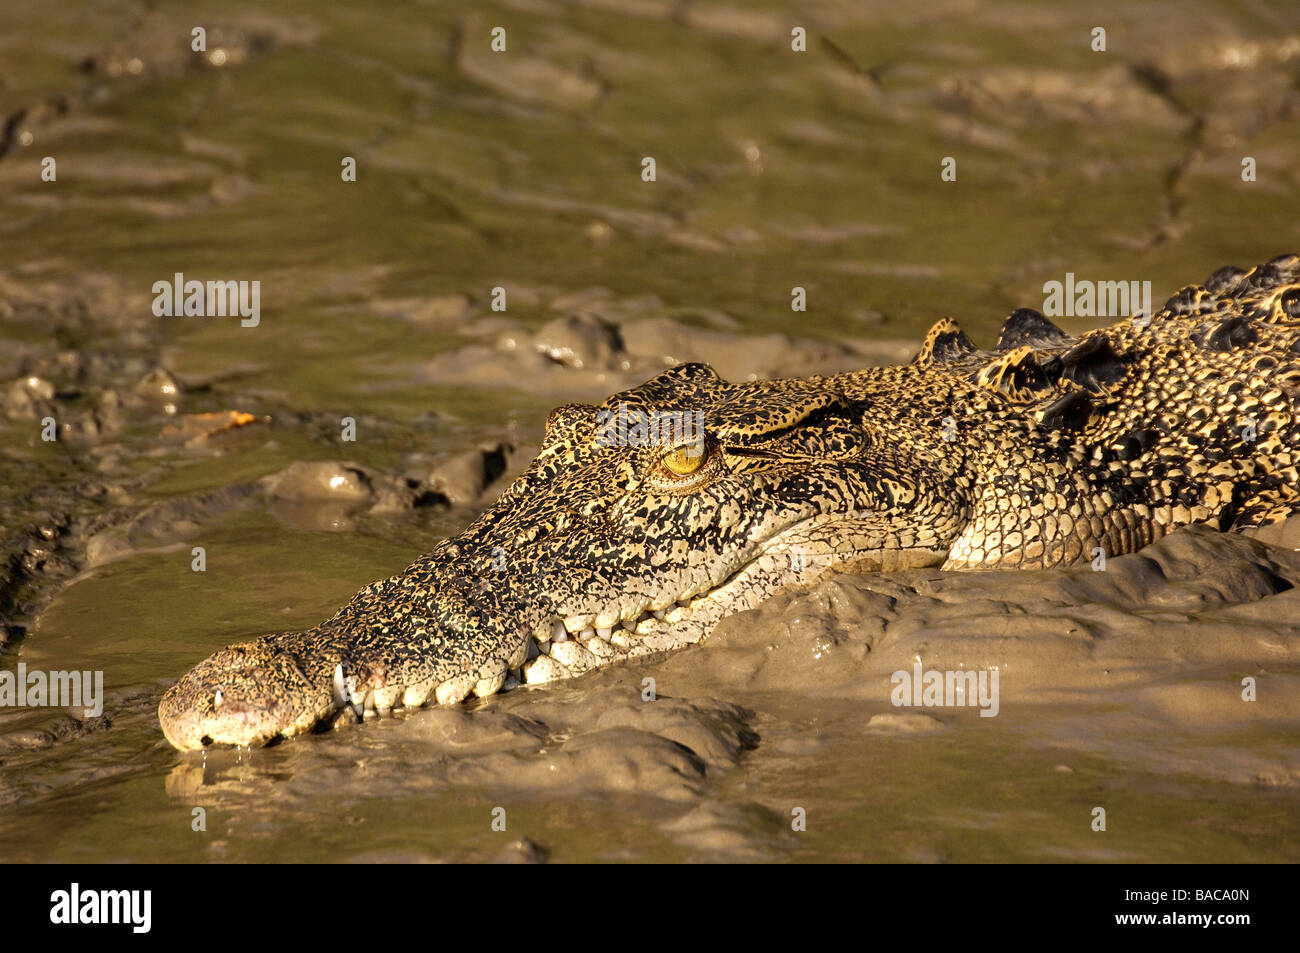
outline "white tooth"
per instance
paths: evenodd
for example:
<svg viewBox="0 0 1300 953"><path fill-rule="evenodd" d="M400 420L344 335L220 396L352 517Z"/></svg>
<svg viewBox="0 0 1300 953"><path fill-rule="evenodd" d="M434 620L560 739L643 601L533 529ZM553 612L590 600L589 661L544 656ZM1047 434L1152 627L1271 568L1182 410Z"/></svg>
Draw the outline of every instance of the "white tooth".
<svg viewBox="0 0 1300 953"><path fill-rule="evenodd" d="M552 644L556 644L564 642L568 640L568 633L567 632L558 632L553 635L552 640Z"/></svg>
<svg viewBox="0 0 1300 953"><path fill-rule="evenodd" d="M662 621L664 617L665 613L665 609L658 609L654 610L652 614L656 620Z"/></svg>
<svg viewBox="0 0 1300 953"><path fill-rule="evenodd" d="M595 630L588 626L576 634L576 638L582 642L586 642L595 636Z"/></svg>
<svg viewBox="0 0 1300 953"><path fill-rule="evenodd" d="M553 626L550 637L552 639L563 639L567 631L563 622L557 621Z"/></svg>
<svg viewBox="0 0 1300 953"><path fill-rule="evenodd" d="M473 689L473 693L480 698L484 698L496 693L501 688L505 681L506 677L504 672L492 678L483 679L476 682Z"/></svg>
<svg viewBox="0 0 1300 953"><path fill-rule="evenodd" d="M530 641L527 647L525 661L529 660L536 657L540 654L544 654L550 643L549 640L545 642Z"/></svg>
<svg viewBox="0 0 1300 953"><path fill-rule="evenodd" d="M472 675L460 675L447 680L438 686L435 693L436 700L438 704L446 705L459 703L471 692L478 680Z"/></svg>
<svg viewBox="0 0 1300 953"><path fill-rule="evenodd" d="M406 707L418 707L424 704L432 693L434 688L434 680L430 678L407 687L402 695L402 704Z"/></svg>
<svg viewBox="0 0 1300 953"><path fill-rule="evenodd" d="M620 654L616 648L609 642L596 638L585 644L588 649L598 660L604 661L617 658Z"/></svg>
<svg viewBox="0 0 1300 953"><path fill-rule="evenodd" d="M500 691L507 692L519 687L521 683L522 672L512 672L506 676Z"/></svg>
<svg viewBox="0 0 1300 953"><path fill-rule="evenodd" d="M338 664L334 670L332 683L333 695L334 701L336 705L343 705L347 700L348 693L347 693L342 665Z"/></svg>
<svg viewBox="0 0 1300 953"><path fill-rule="evenodd" d="M601 639L608 640L612 632L612 626L608 626L604 627L598 627L596 630L596 635Z"/></svg>
<svg viewBox="0 0 1300 953"><path fill-rule="evenodd" d="M570 633L575 633L591 624L592 618L589 614L581 616L573 616L565 618L563 622L566 631Z"/></svg>
<svg viewBox="0 0 1300 953"><path fill-rule="evenodd" d="M552 658L560 663L567 669L575 673L582 673L595 667L598 663L596 657L583 645L577 642L571 641L552 648Z"/></svg>
<svg viewBox="0 0 1300 953"><path fill-rule="evenodd" d="M527 684L538 684L565 677L570 674L565 667L548 656L543 656L524 664L523 670L524 677Z"/></svg>
<svg viewBox="0 0 1300 953"><path fill-rule="evenodd" d="M345 679L345 689L348 694L348 698L355 712L358 716L363 716L365 698L367 693L358 689L357 684L357 680L355 676L347 676Z"/></svg>

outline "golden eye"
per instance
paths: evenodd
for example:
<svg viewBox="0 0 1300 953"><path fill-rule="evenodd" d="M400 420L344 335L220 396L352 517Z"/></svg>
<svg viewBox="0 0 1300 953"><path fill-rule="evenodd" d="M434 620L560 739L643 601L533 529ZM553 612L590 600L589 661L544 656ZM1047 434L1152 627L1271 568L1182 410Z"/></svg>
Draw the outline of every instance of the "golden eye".
<svg viewBox="0 0 1300 953"><path fill-rule="evenodd" d="M680 446L666 453L661 460L662 464L672 473L683 476L692 474L699 470L705 461L706 457L703 441Z"/></svg>

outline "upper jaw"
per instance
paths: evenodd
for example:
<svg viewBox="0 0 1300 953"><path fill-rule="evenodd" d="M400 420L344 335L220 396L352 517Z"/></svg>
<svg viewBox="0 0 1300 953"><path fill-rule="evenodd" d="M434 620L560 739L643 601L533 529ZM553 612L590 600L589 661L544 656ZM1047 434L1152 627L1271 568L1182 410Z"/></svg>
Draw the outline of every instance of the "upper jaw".
<svg viewBox="0 0 1300 953"><path fill-rule="evenodd" d="M624 599L582 611L551 613L533 632L528 661L521 667L520 682L536 684L585 672L609 662L672 649L699 642L723 617L758 605L779 588L815 582L852 554L804 553L800 546L801 532L809 523L804 519L734 554L730 560L719 560L708 575L664 580L656 595Z"/></svg>
<svg viewBox="0 0 1300 953"><path fill-rule="evenodd" d="M439 629L431 636L422 629L400 633L400 651L387 652L367 631L359 635L344 625L270 637L222 650L200 664L167 692L159 709L164 731L172 745L187 751L213 744L250 745L305 732L341 713L354 712L360 716L428 703L455 704L471 696L485 697L521 684L536 684L583 673L607 663L697 643L723 616L756 606L779 588L816 581L836 564L861 554L818 552L793 560L807 545L809 520L788 523L764 539L752 541L728 557L716 556L711 567L665 573L652 594L628 597L626 579L619 598L600 605L561 604L555 612L543 601L526 605L502 598L489 617L476 611L455 584L429 595L430 609L436 608ZM258 694L258 689L277 680L297 706L289 709L271 693ZM366 597L381 600L395 596L381 586ZM222 711L210 701L218 689L227 693ZM237 684L251 691L231 691Z"/></svg>

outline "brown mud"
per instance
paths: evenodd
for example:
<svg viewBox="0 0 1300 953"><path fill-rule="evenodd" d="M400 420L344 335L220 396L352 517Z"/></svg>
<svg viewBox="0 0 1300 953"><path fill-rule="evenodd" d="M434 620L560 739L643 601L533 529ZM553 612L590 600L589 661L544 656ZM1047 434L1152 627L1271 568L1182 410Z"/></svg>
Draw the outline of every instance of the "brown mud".
<svg viewBox="0 0 1300 953"><path fill-rule="evenodd" d="M1095 571L838 577L727 620L702 646L458 708L409 712L259 750L179 755L160 737L155 705L166 686L215 647L269 631L310 625L468 522L533 453L552 405L601 398L680 360L707 360L730 379L822 373L909 359L932 321L951 314L983 345L1014 307L1042 305L1042 283L1065 276L1151 281L1156 301L1227 263L1247 266L1300 247L1300 13L1226 1L1180 4L1178 16L1119 3L1050 12L1036 3L897 5L831 1L798 13L774 3L516 3L347 6L237 3L186 13L130 1L63 9L13 0L0 17L0 667L104 671L104 711L0 708L0 860L362 861L467 860L1296 861L1300 839L1300 561L1296 526L1249 539L1191 530ZM175 274L262 281L262 320L154 317L150 287ZM999 672L998 711L892 705L893 674L923 669ZM806 20L809 53L790 53L790 25ZM509 54L488 52L487 30L508 27ZM195 20L209 24L206 55L187 47ZM940 158L958 157L958 182L939 182ZM1108 24L1109 52L1088 48L1095 24ZM340 157L358 159L358 182L339 182ZM640 180L642 156L658 157L658 182ZM808 290L808 312L790 312L794 285ZM57 158L57 182L40 181L42 157ZM1258 181L1241 181L1242 156L1257 160ZM1076 334L1100 320L1061 319ZM48 416L60 439L39 438Z"/></svg>

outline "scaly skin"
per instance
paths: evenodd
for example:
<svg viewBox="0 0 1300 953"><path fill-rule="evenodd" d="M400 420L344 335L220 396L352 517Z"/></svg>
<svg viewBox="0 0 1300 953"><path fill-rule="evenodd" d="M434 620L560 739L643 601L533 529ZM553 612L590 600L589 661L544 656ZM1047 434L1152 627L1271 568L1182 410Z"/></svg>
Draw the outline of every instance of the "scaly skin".
<svg viewBox="0 0 1300 953"><path fill-rule="evenodd" d="M1134 551L1181 525L1204 522L1225 530L1260 526L1300 513L1297 468L1300 416L1300 259L1288 255L1246 273L1227 268L1173 297L1148 323L1130 320L1071 339L1033 311L1012 314L994 352L978 352L948 318L935 326L912 364L809 379L726 383L704 364L680 365L598 407L571 403L552 412L539 456L486 513L401 573L367 587L332 618L307 632L278 634L224 649L198 665L166 693L159 710L163 732L176 748L261 744L302 733L342 715L436 703L581 673L608 662L698 642L723 616L757 605L775 592L839 571L883 571L930 564L952 569L1046 568ZM628 410L702 412L705 436L699 456L662 445L609 446L598 413Z"/></svg>

